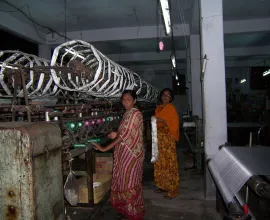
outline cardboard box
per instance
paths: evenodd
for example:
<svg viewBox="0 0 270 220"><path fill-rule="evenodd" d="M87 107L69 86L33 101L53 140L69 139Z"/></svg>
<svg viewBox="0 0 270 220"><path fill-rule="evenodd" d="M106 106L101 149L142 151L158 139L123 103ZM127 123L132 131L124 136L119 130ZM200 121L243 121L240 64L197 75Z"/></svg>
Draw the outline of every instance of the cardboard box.
<svg viewBox="0 0 270 220"><path fill-rule="evenodd" d="M95 163L95 174L93 174L93 192L94 204L95 204L99 203L110 190L112 177L113 163L113 154L111 153L98 153L96 154ZM79 203L87 203L89 202L89 198L87 182L87 177L82 177L77 179L77 182L79 186Z"/></svg>
<svg viewBox="0 0 270 220"><path fill-rule="evenodd" d="M97 154L96 155L96 165L95 174L93 175L94 189L94 204L95 204L99 203L110 190L111 186L112 175L113 165L113 154L111 153L99 153Z"/></svg>
<svg viewBox="0 0 270 220"><path fill-rule="evenodd" d="M93 178L94 182L94 204L95 204L99 203L110 190L111 187L112 175L108 174L109 175L102 175L94 174Z"/></svg>
<svg viewBox="0 0 270 220"><path fill-rule="evenodd" d="M111 154L104 154L100 153L102 154L96 154L96 159L95 164L96 162L95 168L96 174L103 173L112 173L113 167L113 155Z"/></svg>
<svg viewBox="0 0 270 220"><path fill-rule="evenodd" d="M79 203L87 203L89 202L88 193L87 181L87 177L82 177L77 179L77 183L79 186Z"/></svg>

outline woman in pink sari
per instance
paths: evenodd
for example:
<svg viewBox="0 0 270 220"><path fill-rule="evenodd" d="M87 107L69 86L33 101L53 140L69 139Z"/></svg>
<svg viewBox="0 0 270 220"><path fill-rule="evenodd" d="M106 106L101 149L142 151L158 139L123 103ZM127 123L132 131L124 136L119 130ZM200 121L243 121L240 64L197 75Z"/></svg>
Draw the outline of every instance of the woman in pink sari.
<svg viewBox="0 0 270 220"><path fill-rule="evenodd" d="M142 114L138 109L134 108L136 101L136 92L132 90L125 90L122 95L122 103L126 111L120 124L118 132L113 132L109 134L109 138L115 140L105 148L96 143L93 143L96 149L103 152L107 151L115 147L114 154L114 162L110 201L112 205L120 215L119 214L120 219L142 220L144 215L144 209L142 191L142 180L144 156L143 141L143 118Z"/></svg>

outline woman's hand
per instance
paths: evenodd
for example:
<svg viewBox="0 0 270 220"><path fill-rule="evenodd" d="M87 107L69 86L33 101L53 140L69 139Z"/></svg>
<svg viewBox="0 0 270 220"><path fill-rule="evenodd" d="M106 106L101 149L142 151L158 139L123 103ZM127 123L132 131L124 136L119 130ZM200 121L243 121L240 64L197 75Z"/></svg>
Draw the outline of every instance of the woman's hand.
<svg viewBox="0 0 270 220"><path fill-rule="evenodd" d="M117 132L111 132L108 136L108 138L113 139L114 139L118 136Z"/></svg>
<svg viewBox="0 0 270 220"><path fill-rule="evenodd" d="M94 149L96 150L100 150L98 151L104 152L107 150L99 144L94 142L91 143L95 146Z"/></svg>
<svg viewBox="0 0 270 220"><path fill-rule="evenodd" d="M160 118L156 118L157 122L159 122L163 124L163 125L167 125L166 121Z"/></svg>

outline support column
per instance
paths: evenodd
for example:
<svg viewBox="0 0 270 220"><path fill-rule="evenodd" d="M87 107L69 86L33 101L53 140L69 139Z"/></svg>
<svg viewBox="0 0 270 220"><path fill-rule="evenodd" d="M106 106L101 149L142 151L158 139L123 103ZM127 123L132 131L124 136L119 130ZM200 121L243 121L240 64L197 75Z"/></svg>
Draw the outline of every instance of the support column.
<svg viewBox="0 0 270 220"><path fill-rule="evenodd" d="M39 44L38 49L39 50L38 53L39 57L44 58L50 60L51 60L52 56L51 51L51 46L49 45L43 44Z"/></svg>
<svg viewBox="0 0 270 220"><path fill-rule="evenodd" d="M190 49L191 69L191 86L192 106L192 114L195 115L199 116L200 119L202 119L202 99L201 90L202 90L201 83L201 62L200 55L201 57L200 50L200 36L198 35L191 35L190 38Z"/></svg>
<svg viewBox="0 0 270 220"><path fill-rule="evenodd" d="M223 15L222 0L200 0L201 33L202 53L202 57L207 56L207 62L202 84L203 88L203 114L204 124L205 140L204 144L205 150L205 155L206 159L211 158L217 153L218 147L227 141L227 123L226 100L225 75L224 46ZM207 199L215 199L216 189L208 169L206 168L205 178L206 182L205 189L205 195Z"/></svg>

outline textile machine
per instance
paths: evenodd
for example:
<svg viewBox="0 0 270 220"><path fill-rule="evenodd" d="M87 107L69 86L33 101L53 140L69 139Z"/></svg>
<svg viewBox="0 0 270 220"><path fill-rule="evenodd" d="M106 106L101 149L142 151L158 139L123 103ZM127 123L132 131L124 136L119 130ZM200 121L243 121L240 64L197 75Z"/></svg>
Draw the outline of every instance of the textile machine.
<svg viewBox="0 0 270 220"><path fill-rule="evenodd" d="M264 220L269 219L270 213L269 207L270 203L270 180L269 176L270 172L269 160L270 156L270 147L260 147L256 146L252 147L243 147L227 146L225 145L220 147L219 152L212 158L207 160L207 165L209 170L218 189L217 198L217 208L225 219L231 220L238 219L244 220L245 219L251 219Z"/></svg>
<svg viewBox="0 0 270 220"><path fill-rule="evenodd" d="M0 178L0 219L7 219L88 219L105 198L110 188L112 165L112 152L104 153L98 153L93 150L91 143L96 142L105 143L109 141L106 137L108 133L117 129L124 110L119 99L124 89L135 89L138 95L139 107L143 114L145 121L149 123L150 117L155 108L155 104L159 91L130 70L123 67L112 61L90 44L79 40L73 40L65 43L55 48L51 61L36 56L18 51L0 51L0 139L1 143L0 168L1 173Z"/></svg>
<svg viewBox="0 0 270 220"><path fill-rule="evenodd" d="M203 158L204 148L203 144L204 140L203 126L202 121L198 116L190 116L186 114L182 116L183 120L183 127L184 135L189 145L190 149L189 149L191 154L193 154L193 166L188 168L185 168L185 170L196 169L196 171L201 172L203 169Z"/></svg>

